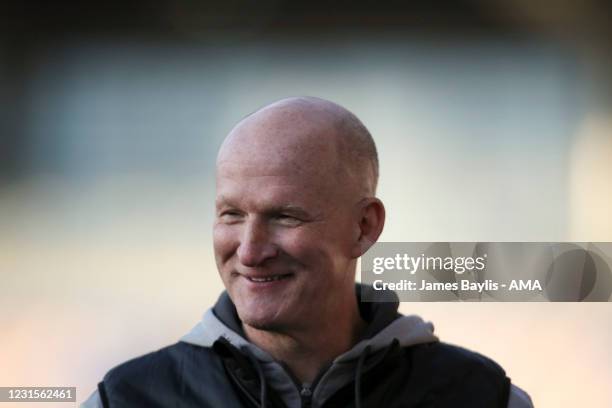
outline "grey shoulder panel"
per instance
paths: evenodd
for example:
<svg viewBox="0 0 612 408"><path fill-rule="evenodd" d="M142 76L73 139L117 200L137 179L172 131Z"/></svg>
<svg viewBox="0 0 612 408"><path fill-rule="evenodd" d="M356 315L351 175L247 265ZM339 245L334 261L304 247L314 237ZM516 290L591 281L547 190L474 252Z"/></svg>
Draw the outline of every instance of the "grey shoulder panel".
<svg viewBox="0 0 612 408"><path fill-rule="evenodd" d="M534 407L531 399L527 393L512 383L510 393L508 404L508 408L532 408Z"/></svg>
<svg viewBox="0 0 612 408"><path fill-rule="evenodd" d="M95 390L90 396L87 400L82 403L81 402L80 408L104 408L99 394L98 390Z"/></svg>

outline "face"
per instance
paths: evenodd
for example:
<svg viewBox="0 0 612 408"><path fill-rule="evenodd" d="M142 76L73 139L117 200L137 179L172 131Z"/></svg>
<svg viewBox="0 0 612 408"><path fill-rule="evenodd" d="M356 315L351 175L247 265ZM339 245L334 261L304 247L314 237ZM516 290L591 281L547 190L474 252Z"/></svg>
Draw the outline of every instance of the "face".
<svg viewBox="0 0 612 408"><path fill-rule="evenodd" d="M334 309L335 302L343 301L341 294L353 292L355 257L351 255L356 238L359 234L352 196L345 191L347 187L334 180L334 172L326 168L326 146L309 146L292 143L281 146L263 138L263 142L240 142L223 149L218 161L217 176L216 216L213 235L216 260L220 275L243 323L256 328L265 330L297 328ZM258 140L256 136L248 140ZM266 131L260 128L254 131Z"/></svg>

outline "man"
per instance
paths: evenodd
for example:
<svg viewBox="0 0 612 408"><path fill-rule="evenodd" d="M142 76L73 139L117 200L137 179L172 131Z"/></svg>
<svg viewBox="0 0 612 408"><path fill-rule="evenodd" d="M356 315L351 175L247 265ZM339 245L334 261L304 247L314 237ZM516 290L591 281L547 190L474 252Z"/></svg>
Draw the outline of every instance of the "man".
<svg viewBox="0 0 612 408"><path fill-rule="evenodd" d="M336 104L314 97L287 98L265 107L244 119L231 131L221 147L217 162L216 218L213 235L217 268L227 290L200 323L178 343L111 369L85 406L124 407L453 407L531 407L528 395L513 386L497 363L475 353L438 342L431 325L414 316L403 316L397 313L398 303L360 303L361 292L369 288L355 285L356 260L376 242L383 228L385 216L384 204L374 196L379 172L375 145L365 126L350 112Z"/></svg>

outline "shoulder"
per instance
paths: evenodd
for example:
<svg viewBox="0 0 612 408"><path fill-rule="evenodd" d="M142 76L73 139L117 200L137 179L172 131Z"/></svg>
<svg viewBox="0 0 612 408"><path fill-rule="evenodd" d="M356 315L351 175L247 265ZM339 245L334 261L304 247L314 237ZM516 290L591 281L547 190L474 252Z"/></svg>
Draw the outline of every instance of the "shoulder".
<svg viewBox="0 0 612 408"><path fill-rule="evenodd" d="M435 342L408 347L405 351L410 356L413 372L417 377L414 381L419 384L417 388L427 389L434 394L437 394L440 401L454 402L454 406L467 406L478 407L482 406L495 407L506 407L510 396L510 380L501 366L491 359L480 354L461 347L440 342Z"/></svg>
<svg viewBox="0 0 612 408"><path fill-rule="evenodd" d="M152 401L163 399L163 395L173 395L190 386L197 379L201 385L214 382L219 373L223 368L222 363L210 348L183 343L182 341L154 352L132 359L117 366L109 371L104 377L99 386L100 397L106 407L110 402L118 400L146 402L150 400L150 406L157 406Z"/></svg>
<svg viewBox="0 0 612 408"><path fill-rule="evenodd" d="M469 371L484 371L492 374L505 375L505 373L501 366L491 359L476 352L457 346L441 342L435 342L418 345L409 348L414 362L435 369L454 370L462 372Z"/></svg>
<svg viewBox="0 0 612 408"><path fill-rule="evenodd" d="M209 347L179 342L172 345L128 361L110 370L98 386L98 397L103 407L141 407L156 408L181 406L186 408L217 407L242 407L243 403L240 396L234 392L234 386L226 376L223 360Z"/></svg>
<svg viewBox="0 0 612 408"><path fill-rule="evenodd" d="M145 376L152 374L158 370L169 370L184 369L184 365L191 361L197 361L198 364L214 362L215 358L210 348L202 347L189 344L183 342L179 342L174 344L144 355L129 360L115 367L108 372L104 378L104 382L120 377Z"/></svg>

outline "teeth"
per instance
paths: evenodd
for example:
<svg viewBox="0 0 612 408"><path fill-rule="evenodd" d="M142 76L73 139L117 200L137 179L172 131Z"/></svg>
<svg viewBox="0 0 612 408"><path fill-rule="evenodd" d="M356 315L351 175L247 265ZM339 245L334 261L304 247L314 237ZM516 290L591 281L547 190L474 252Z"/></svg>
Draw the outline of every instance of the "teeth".
<svg viewBox="0 0 612 408"><path fill-rule="evenodd" d="M275 276L260 278L248 277L249 280L255 282L265 282L276 281L281 279L285 277L287 275L275 275Z"/></svg>

